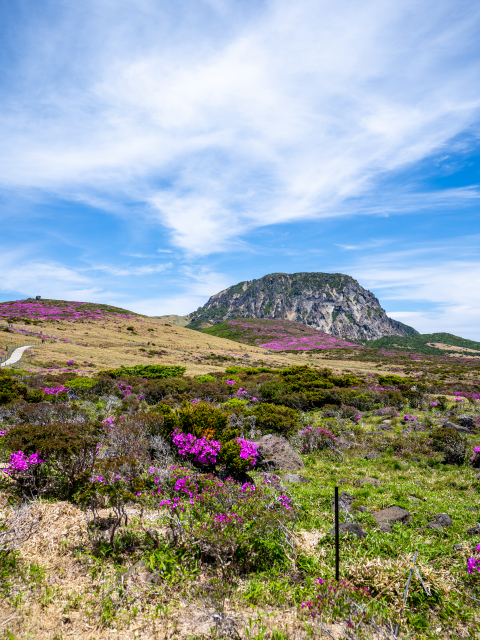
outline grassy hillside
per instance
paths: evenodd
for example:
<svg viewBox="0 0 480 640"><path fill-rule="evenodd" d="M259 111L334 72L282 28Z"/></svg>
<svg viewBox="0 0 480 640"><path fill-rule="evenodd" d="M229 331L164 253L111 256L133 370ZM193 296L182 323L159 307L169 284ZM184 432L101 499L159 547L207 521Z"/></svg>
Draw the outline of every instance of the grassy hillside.
<svg viewBox="0 0 480 640"><path fill-rule="evenodd" d="M0 318L14 321L63 320L78 320L101 319L107 316L142 317L141 315L128 310L109 305L96 303L45 299L38 300L30 298L23 300L11 301L0 303Z"/></svg>
<svg viewBox="0 0 480 640"><path fill-rule="evenodd" d="M306 351L320 349L350 347L354 344L304 325L300 323L286 320L268 319L238 318L201 330L201 332L209 335L226 338L246 344L259 346L278 351Z"/></svg>
<svg viewBox="0 0 480 640"><path fill-rule="evenodd" d="M453 335L448 333L440 332L441 333L424 334L412 336L405 338L395 336L385 337L372 341L357 341L361 344L373 348L389 349L428 354L436 354L457 352L466 355L480 355L480 343Z"/></svg>

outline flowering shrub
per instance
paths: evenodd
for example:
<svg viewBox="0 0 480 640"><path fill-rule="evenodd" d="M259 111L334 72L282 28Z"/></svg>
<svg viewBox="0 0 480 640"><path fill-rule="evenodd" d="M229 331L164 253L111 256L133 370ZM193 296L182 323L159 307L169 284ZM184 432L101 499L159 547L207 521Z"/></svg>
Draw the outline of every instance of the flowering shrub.
<svg viewBox="0 0 480 640"><path fill-rule="evenodd" d="M28 457L23 451L18 451L10 454L10 459L9 466L3 471L8 475L13 475L19 472L23 471L27 471L31 466L36 465L42 464L43 462L37 451ZM4 435L7 432L3 432Z"/></svg>
<svg viewBox="0 0 480 640"><path fill-rule="evenodd" d="M355 407L354 407L347 405L342 405L341 409L342 415L342 417L350 419L353 422L358 423L358 422L362 417L362 416Z"/></svg>
<svg viewBox="0 0 480 640"><path fill-rule="evenodd" d="M222 571L224 577L237 574L240 568L245 571L259 565L271 564L268 554L268 549L276 548L278 555L286 561L293 548L291 533L298 515L298 508L286 492L279 478L266 476L257 486L248 483L241 485L228 478L223 482L214 476L205 474L194 476L188 471L173 467L166 473L158 469L150 469L151 488L145 498L146 503L163 508L163 521L170 529L173 542L196 548L204 559L214 560Z"/></svg>
<svg viewBox="0 0 480 640"><path fill-rule="evenodd" d="M256 445L252 442L246 440L242 438L237 438L236 442L240 445L240 453L239 455L241 459L246 462L246 466L247 468L251 467L252 468L255 466L259 453Z"/></svg>
<svg viewBox="0 0 480 640"><path fill-rule="evenodd" d="M312 453L326 449L335 449L336 437L327 429L320 426L307 426L299 432L295 440L295 444L302 454Z"/></svg>
<svg viewBox="0 0 480 640"><path fill-rule="evenodd" d="M179 429L176 429L171 437L178 450L180 456L184 457L188 455L195 462L206 465L215 465L217 456L221 448L221 443L214 440L209 441L205 438L198 438L191 434L182 434Z"/></svg>
<svg viewBox="0 0 480 640"><path fill-rule="evenodd" d="M480 558L470 557L467 562L467 569L468 573L471 577L471 580L477 584L480 580ZM480 544L478 544L476 548L476 552L480 554Z"/></svg>
<svg viewBox="0 0 480 640"><path fill-rule="evenodd" d="M316 582L317 587L315 595L311 598L301 603L301 608L308 616L314 620L317 618L332 621L346 618L348 621L348 626L355 626L364 619L365 614L362 606L370 596L369 589L362 587L357 587L347 580L342 579L338 581L317 579Z"/></svg>
<svg viewBox="0 0 480 640"><path fill-rule="evenodd" d="M473 456L470 457L471 462L473 467L476 468L480 468L480 446L476 446L473 450Z"/></svg>
<svg viewBox="0 0 480 640"><path fill-rule="evenodd" d="M27 492L36 495L48 494L57 497L71 497L88 478L94 468L104 431L101 425L89 423L61 422L51 422L46 424L16 425L9 429L5 436L5 444L12 451L16 451L10 461L10 475L20 492Z"/></svg>

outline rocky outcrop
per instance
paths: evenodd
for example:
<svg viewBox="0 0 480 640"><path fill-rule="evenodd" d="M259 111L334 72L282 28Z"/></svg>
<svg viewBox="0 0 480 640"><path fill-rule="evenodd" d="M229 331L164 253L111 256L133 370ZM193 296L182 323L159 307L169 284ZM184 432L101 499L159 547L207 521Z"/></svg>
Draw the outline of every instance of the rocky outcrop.
<svg viewBox="0 0 480 640"><path fill-rule="evenodd" d="M298 322L332 335L345 338L371 340L386 336L398 335L404 337L419 333L410 327L388 317L374 294L364 288L352 277L342 274L312 273L299 273L293 274L275 273L256 280L242 282L212 296L207 303L189 316L190 322L189 327L195 329L206 328L233 318L263 318L288 320Z"/></svg>
<svg viewBox="0 0 480 640"><path fill-rule="evenodd" d="M256 467L264 471L296 471L304 467L304 463L300 457L292 447L287 439L273 434L266 434L259 439L253 441L256 445L260 456Z"/></svg>

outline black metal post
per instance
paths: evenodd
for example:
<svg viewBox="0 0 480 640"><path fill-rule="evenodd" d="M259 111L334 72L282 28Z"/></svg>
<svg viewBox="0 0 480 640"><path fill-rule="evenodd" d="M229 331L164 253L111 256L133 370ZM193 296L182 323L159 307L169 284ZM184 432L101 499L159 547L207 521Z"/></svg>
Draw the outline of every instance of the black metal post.
<svg viewBox="0 0 480 640"><path fill-rule="evenodd" d="M335 487L335 570L336 580L339 581L339 565L340 561L339 544L339 500L338 487Z"/></svg>

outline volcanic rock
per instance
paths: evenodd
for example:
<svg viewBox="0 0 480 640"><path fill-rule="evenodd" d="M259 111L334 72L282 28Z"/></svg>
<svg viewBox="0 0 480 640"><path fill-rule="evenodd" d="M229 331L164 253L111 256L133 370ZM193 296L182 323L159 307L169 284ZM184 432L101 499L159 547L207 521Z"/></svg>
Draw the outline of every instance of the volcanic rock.
<svg viewBox="0 0 480 640"><path fill-rule="evenodd" d="M369 484L375 487L378 487L382 484L380 480L373 478L367 477L359 480L358 483L359 485L368 484Z"/></svg>
<svg viewBox="0 0 480 640"><path fill-rule="evenodd" d="M354 499L351 495L346 492L342 492L339 496L339 505L340 511L342 508L342 503L343 505L343 509L344 509L349 512L351 511ZM334 510L335 506L335 500L336 499L332 498L332 510Z"/></svg>
<svg viewBox="0 0 480 640"><path fill-rule="evenodd" d="M190 323L189 327L193 329L205 328L235 318L264 318L294 321L341 338L370 340L382 337L396 335L406 337L419 333L410 327L388 317L376 297L350 276L343 274L311 273L299 273L293 274L273 273L256 280L241 282L212 296L205 305L189 315Z"/></svg>
<svg viewBox="0 0 480 640"><path fill-rule="evenodd" d="M440 530L444 527L452 527L452 522L451 517L445 513L441 513L435 515L433 520L427 524L427 528Z"/></svg>
<svg viewBox="0 0 480 640"><path fill-rule="evenodd" d="M260 458L257 462L256 468L266 471L278 471L282 470L289 471L295 471L305 467L305 465L300 457L285 438L272 434L267 434L254 441L260 454Z"/></svg>
<svg viewBox="0 0 480 640"><path fill-rule="evenodd" d="M400 507L395 505L382 510L377 512L372 513L373 518L375 519L378 524L385 523L392 524L390 523L399 522L404 524L410 520L410 513L406 510Z"/></svg>

